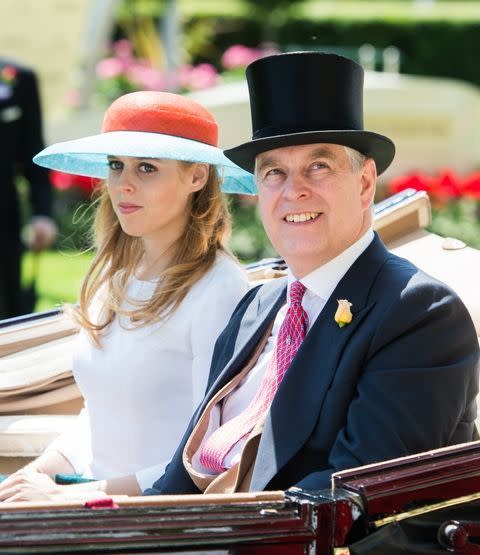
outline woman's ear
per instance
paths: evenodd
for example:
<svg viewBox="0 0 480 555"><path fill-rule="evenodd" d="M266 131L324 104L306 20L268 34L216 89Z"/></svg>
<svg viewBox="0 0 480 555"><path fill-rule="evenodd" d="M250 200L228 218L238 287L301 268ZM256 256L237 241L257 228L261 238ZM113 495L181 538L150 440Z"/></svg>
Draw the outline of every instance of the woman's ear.
<svg viewBox="0 0 480 555"><path fill-rule="evenodd" d="M198 191L204 187L208 180L210 168L209 164L203 163L195 163L192 167L191 179L192 187L192 191Z"/></svg>

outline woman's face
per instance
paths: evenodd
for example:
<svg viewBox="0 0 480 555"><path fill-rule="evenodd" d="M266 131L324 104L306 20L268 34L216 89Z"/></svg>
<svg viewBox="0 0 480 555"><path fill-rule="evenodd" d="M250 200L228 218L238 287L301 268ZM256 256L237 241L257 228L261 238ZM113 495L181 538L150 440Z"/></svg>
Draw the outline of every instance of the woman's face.
<svg viewBox="0 0 480 555"><path fill-rule="evenodd" d="M108 156L109 170L107 181L108 192L115 212L123 230L128 235L145 239L158 241L163 244L170 244L182 235L187 224L190 211L190 200L192 193L202 188L206 183L208 176L208 164L182 164L175 160Z"/></svg>

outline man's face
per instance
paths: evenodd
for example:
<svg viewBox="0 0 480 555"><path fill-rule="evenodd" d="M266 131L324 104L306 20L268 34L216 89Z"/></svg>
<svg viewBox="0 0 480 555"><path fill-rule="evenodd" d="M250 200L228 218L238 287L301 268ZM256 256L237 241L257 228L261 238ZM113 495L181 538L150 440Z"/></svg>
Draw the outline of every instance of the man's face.
<svg viewBox="0 0 480 555"><path fill-rule="evenodd" d="M279 148L259 154L256 159L256 177L258 189L260 215L267 234L278 253L284 258L296 277L300 278L337 256L362 236L371 226L371 206L375 192L376 171L373 159L366 159L361 168L353 168L344 146L320 143Z"/></svg>

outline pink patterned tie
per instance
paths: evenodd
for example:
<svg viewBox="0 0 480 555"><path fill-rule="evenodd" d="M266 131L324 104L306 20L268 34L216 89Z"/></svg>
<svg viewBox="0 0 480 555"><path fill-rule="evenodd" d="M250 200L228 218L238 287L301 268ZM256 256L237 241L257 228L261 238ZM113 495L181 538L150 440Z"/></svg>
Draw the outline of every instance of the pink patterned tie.
<svg viewBox="0 0 480 555"><path fill-rule="evenodd" d="M290 297L291 303L279 331L276 344L270 361L266 369L259 388L254 398L243 412L219 427L205 442L200 455L200 464L218 473L224 472L225 468L223 463L226 456L241 439L249 435L261 417L268 411L279 386L288 368L307 332L308 324L308 317L301 304L306 287L298 281L294 281L290 288Z"/></svg>

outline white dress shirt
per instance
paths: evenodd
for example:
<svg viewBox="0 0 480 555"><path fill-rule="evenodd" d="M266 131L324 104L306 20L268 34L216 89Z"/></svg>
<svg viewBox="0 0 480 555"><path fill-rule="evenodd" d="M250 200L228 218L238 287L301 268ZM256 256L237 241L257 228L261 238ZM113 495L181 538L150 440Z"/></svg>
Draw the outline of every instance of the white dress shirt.
<svg viewBox="0 0 480 555"><path fill-rule="evenodd" d="M244 270L226 254L220 251L212 269L195 284L177 309L166 321L134 329L127 317L116 318L102 337L101 349L94 346L83 330L79 334L74 355L74 375L85 400L85 406L73 428L53 442L49 447L63 454L79 474L97 479L106 479L134 474L143 491L161 475L179 443L194 410L203 397L216 338L226 325L235 306L248 289L248 281ZM151 297L157 282L133 279L127 288L129 297L136 300L146 300Z"/></svg>
<svg viewBox="0 0 480 555"><path fill-rule="evenodd" d="M288 276L287 297L287 302L278 312L274 322L271 334L257 362L248 374L240 383L223 401L222 408L218 404L212 409L207 430L199 448L192 458L193 467L196 471L211 475L216 473L206 468L200 463L200 456L204 443L208 438L219 426L235 417L245 410L253 399L260 385L265 371L271 358L273 350L277 340L278 332L284 319L290 303L290 290L291 284L298 279L289 272ZM299 281L307 288L302 301L302 305L308 316L308 331L309 331L341 279L356 260L370 244L374 237L374 231L370 230L357 241L335 258L324 265L316 269ZM229 468L240 461L241 454L246 438L239 441L227 455L224 461L225 467Z"/></svg>

